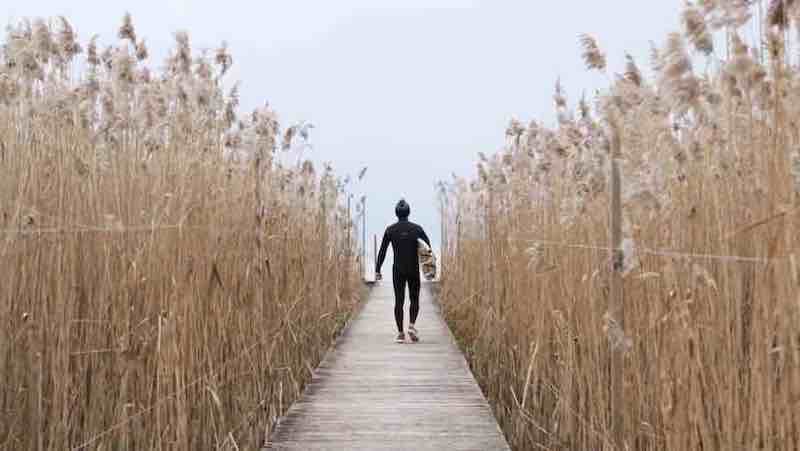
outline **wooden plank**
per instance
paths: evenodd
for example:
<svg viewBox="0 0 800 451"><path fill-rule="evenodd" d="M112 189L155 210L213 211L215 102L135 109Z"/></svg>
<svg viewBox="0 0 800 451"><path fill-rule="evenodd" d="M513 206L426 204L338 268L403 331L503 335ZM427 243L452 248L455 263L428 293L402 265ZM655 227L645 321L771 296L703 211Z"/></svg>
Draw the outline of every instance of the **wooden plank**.
<svg viewBox="0 0 800 451"><path fill-rule="evenodd" d="M421 295L421 310L417 325L422 340L416 344L397 344L393 342L396 333L393 316L393 294L390 282L384 281L375 285L366 304L358 316L347 329L316 371L305 393L279 422L266 449L275 450L481 450L510 450L487 403L431 297L429 285L424 283ZM406 302L406 321L408 321L408 302Z"/></svg>

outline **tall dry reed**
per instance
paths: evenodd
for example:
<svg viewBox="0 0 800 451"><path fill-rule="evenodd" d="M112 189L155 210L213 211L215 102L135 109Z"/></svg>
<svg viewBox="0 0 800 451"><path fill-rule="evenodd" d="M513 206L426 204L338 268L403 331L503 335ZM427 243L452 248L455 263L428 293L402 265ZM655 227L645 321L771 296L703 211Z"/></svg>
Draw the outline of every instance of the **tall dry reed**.
<svg viewBox="0 0 800 451"><path fill-rule="evenodd" d="M648 79L629 56L623 74L614 75L612 85L591 104L583 99L573 111L559 85L556 91L557 127L512 122L507 130L508 146L493 157L481 156L475 180L457 179L440 187L446 216L445 272L440 296L444 310L514 449L618 449L612 438L611 396L610 349L624 353L622 422L626 449L663 450L797 449L800 438L800 292L798 220L800 206L800 72L787 51L800 17L799 2L772 1L764 23L754 23L752 2L689 2L683 16L684 32L671 34L664 48L653 50L654 79ZM607 184L614 128L622 148L624 326L610 312L609 190ZM592 37L581 37L587 67L606 72L606 58ZM763 31L763 41L748 45L743 37L746 27ZM708 57L712 68L701 74L693 66Z"/></svg>
<svg viewBox="0 0 800 451"><path fill-rule="evenodd" d="M82 47L66 19L25 21L10 28L0 53L0 433L1 449L253 449L265 440L275 420L299 394L310 373L357 304L360 289L349 237L352 225L343 208L343 185L329 167L318 173L310 162L280 164L279 148L291 149L293 140L303 139L307 130L289 127L283 135L274 112L266 107L237 119L238 94L224 94L222 80L233 61L225 45L212 54L193 52L187 33L179 33L163 73L148 69L146 44L137 37L131 17L125 16L116 45L98 49L97 38Z"/></svg>

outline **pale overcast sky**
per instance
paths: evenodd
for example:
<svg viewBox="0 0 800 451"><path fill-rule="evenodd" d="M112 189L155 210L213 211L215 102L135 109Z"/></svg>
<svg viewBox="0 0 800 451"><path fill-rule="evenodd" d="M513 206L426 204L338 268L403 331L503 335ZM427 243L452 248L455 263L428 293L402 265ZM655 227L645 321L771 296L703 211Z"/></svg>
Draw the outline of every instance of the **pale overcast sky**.
<svg viewBox="0 0 800 451"><path fill-rule="evenodd" d="M455 174L472 175L477 152L493 153L503 145L505 127L509 119L554 121L552 94L558 76L574 102L584 90L589 94L607 84L602 76L585 71L577 38L582 33L593 34L607 53L611 71L622 71L625 51L635 56L643 68L649 65L649 41L663 42L668 32L678 29L681 0L564 0L552 2L528 0L248 0L207 1L191 0L71 0L27 0L8 2L0 11L0 25L25 17L64 15L73 23L85 43L90 35L99 33L101 42L113 43L123 12L131 11L138 36L146 37L154 65L159 67L177 29L189 31L195 48L215 48L223 40L228 41L236 63L229 79L241 81L242 106L247 111L269 99L285 125L303 119L316 124L312 137L314 160L332 161L340 174L355 174L363 165L370 166L362 189L368 194L368 233L381 235L384 227L394 219L393 204L404 195L412 206L412 219L425 227L436 242L439 230L433 183Z"/></svg>

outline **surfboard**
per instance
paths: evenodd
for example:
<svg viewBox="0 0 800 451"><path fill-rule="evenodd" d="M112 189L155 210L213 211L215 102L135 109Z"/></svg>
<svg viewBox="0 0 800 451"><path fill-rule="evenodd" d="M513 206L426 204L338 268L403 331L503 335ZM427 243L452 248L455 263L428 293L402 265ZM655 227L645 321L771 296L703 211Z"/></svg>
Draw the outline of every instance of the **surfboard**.
<svg viewBox="0 0 800 451"><path fill-rule="evenodd" d="M422 267L423 274L426 280L431 281L436 277L437 267L436 256L428 245L422 240L418 238L418 251L419 261Z"/></svg>

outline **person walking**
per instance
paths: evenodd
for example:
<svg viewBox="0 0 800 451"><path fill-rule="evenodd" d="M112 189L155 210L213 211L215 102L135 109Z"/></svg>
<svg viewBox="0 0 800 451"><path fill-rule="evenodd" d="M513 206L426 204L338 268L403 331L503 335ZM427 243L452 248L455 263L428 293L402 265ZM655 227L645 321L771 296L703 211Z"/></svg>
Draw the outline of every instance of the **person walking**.
<svg viewBox="0 0 800 451"><path fill-rule="evenodd" d="M384 234L377 259L375 272L377 281L382 280L381 268L385 259L388 246L391 243L394 256L393 271L393 283L395 298L394 313L398 334L395 341L399 343L405 343L404 322L404 312L405 288L408 284L410 304L410 322L408 330L408 335L412 342L419 342L419 335L415 325L419 311L419 296L421 283L418 250L418 239L422 240L431 248L429 239L422 227L408 220L410 213L410 205L402 198L396 205L395 210L398 221L387 228Z"/></svg>

